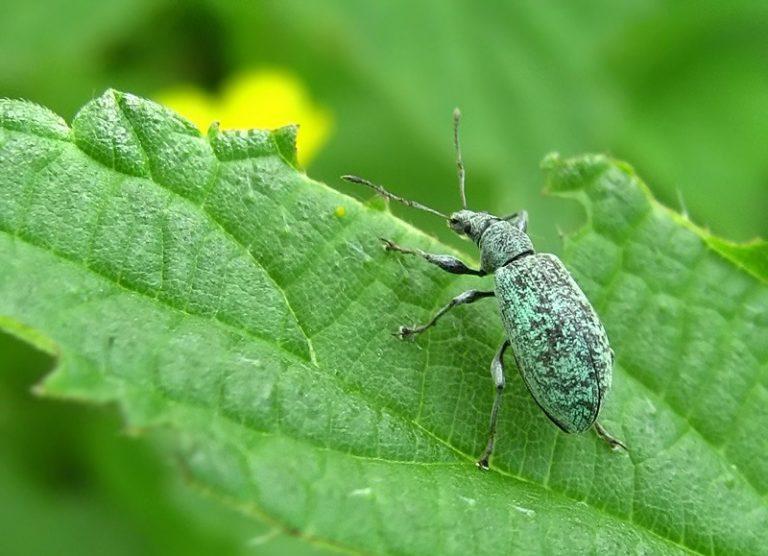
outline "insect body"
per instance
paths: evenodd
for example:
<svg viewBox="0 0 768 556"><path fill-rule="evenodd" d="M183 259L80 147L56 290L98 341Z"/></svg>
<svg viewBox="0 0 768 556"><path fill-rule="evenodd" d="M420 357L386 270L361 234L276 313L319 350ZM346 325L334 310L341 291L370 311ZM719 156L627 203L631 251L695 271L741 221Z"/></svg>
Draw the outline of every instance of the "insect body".
<svg viewBox="0 0 768 556"><path fill-rule="evenodd" d="M527 215L525 210L502 218L485 212L467 211L464 183L464 171L458 137L459 110L454 112L454 141L456 146L458 175L463 208L449 216L413 201L403 199L368 181L355 176L343 176L346 180L371 187L386 197L445 218L452 230L471 239L480 249L481 269L472 269L451 255L439 255L400 246L386 239L382 239L387 250L419 256L450 273L483 276L493 273L495 284L494 291L469 290L455 297L435 314L429 322L418 326L401 326L395 335L405 338L420 334L432 326L453 307L496 296L506 335L491 364L491 374L497 389L491 413L488 443L477 464L486 470L494 445L497 419L504 387L504 355L510 346L523 380L534 399L544 412L559 428L568 433L581 433L591 428L613 448L626 448L623 443L609 435L597 420L611 382L613 355L604 328L587 298L558 258L550 254L537 254L527 233Z"/></svg>

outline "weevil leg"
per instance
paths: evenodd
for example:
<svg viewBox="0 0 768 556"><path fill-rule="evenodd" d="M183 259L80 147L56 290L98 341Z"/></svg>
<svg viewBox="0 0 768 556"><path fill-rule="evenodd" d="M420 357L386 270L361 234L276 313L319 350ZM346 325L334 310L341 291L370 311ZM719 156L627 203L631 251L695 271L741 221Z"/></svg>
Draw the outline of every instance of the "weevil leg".
<svg viewBox="0 0 768 556"><path fill-rule="evenodd" d="M455 297L447 304L440 309L426 324L415 326L400 326L398 330L392 334L403 339L414 336L423 332L429 328L435 325L440 318L451 309L457 306L465 304L469 304L481 299L495 296L495 291L481 291L472 289L464 292Z"/></svg>
<svg viewBox="0 0 768 556"><path fill-rule="evenodd" d="M520 231L525 232L527 231L528 221L528 215L525 209L507 216L506 216L501 219L508 221L520 230Z"/></svg>
<svg viewBox="0 0 768 556"><path fill-rule="evenodd" d="M505 386L504 367L504 353L510 344L509 340L505 340L498 350L491 364L490 369L491 373L496 389L490 420L490 427L488 441L485 449L479 460L476 462L478 467L483 470L488 470L489 466L489 460L494 448L497 421L502 398L503 391Z"/></svg>
<svg viewBox="0 0 768 556"><path fill-rule="evenodd" d="M595 421L594 425L594 429L598 437L605 441L611 448L615 450L621 448L628 452L627 446L621 441L609 434L603 426L599 422Z"/></svg>
<svg viewBox="0 0 768 556"><path fill-rule="evenodd" d="M450 273L455 274L485 276L487 272L470 268L460 260L455 257L448 255L433 254L425 252L420 249L403 247L385 238L380 238L384 244L386 250L415 255L422 257L429 262Z"/></svg>

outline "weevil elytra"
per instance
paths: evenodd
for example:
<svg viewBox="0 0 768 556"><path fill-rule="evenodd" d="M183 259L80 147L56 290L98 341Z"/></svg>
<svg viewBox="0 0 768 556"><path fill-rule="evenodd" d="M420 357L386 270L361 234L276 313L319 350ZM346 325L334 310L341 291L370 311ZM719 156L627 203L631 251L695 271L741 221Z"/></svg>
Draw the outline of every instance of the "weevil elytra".
<svg viewBox="0 0 768 556"><path fill-rule="evenodd" d="M614 355L602 323L585 295L560 260L555 255L536 253L527 232L527 214L524 210L502 218L486 212L468 210L465 189L465 174L459 139L460 111L454 110L454 143L462 210L447 215L420 203L397 196L377 184L356 176L343 176L344 180L370 187L384 197L444 218L452 230L471 239L480 249L481 269L472 269L454 256L428 253L421 250L404 247L382 238L386 250L421 257L449 273L480 276L494 274L494 291L468 290L453 298L425 324L400 327L395 335L403 339L420 334L436 324L441 317L454 307L490 297L497 299L506 338L494 356L490 368L496 391L491 413L487 445L476 465L486 470L494 447L496 427L504 386L504 355L510 347L524 382L535 401L553 423L566 433L581 433L591 428L613 448L627 448L622 442L609 434L596 420L611 384Z"/></svg>

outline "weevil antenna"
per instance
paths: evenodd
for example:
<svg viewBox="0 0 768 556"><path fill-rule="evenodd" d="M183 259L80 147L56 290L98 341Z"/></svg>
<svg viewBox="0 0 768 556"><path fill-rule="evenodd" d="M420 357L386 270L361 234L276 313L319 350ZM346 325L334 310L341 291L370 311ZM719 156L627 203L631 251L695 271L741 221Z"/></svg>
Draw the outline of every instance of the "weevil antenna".
<svg viewBox="0 0 768 556"><path fill-rule="evenodd" d="M436 210L417 202L400 197L388 191L379 185L357 176L351 175L345 175L340 178L346 181L353 183L361 184L371 188L384 197L401 203L407 206L431 213L448 220L448 216Z"/></svg>
<svg viewBox="0 0 768 556"><path fill-rule="evenodd" d="M459 129L461 117L461 113L458 107L453 110L454 130L454 143L456 155L456 162L460 193L463 209L467 209L467 203L465 189L465 170L462 158L459 135Z"/></svg>

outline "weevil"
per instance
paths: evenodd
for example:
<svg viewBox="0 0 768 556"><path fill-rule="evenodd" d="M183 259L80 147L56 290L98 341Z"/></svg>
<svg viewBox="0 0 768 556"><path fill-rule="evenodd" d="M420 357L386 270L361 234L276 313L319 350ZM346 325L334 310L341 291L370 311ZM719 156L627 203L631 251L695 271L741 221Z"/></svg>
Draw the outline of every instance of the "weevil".
<svg viewBox="0 0 768 556"><path fill-rule="evenodd" d="M597 419L611 384L614 354L601 321L587 298L559 258L551 254L537 253L527 233L528 216L525 210L501 217L486 212L468 210L465 189L465 173L459 138L460 113L457 108L454 112L453 136L462 209L447 215L420 203L397 196L379 185L357 176L347 175L341 179L370 187L384 197L444 218L453 231L472 240L480 250L480 269L472 268L454 256L431 253L402 246L381 237L385 250L419 257L449 273L478 276L494 275L493 291L469 290L454 297L425 324L400 327L394 334L402 339L411 338L428 330L452 308L488 298L496 298L506 337L492 359L490 370L495 387L487 444L476 465L487 471L494 447L498 417L505 384L505 353L510 348L523 381L535 401L551 421L565 433L581 433L591 428L613 448L627 449L624 443L610 435Z"/></svg>

